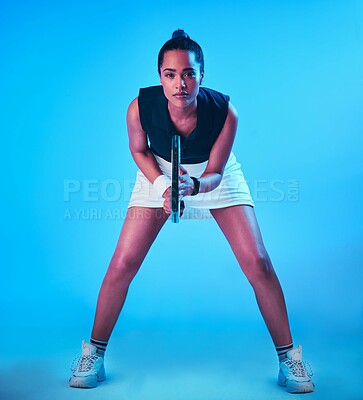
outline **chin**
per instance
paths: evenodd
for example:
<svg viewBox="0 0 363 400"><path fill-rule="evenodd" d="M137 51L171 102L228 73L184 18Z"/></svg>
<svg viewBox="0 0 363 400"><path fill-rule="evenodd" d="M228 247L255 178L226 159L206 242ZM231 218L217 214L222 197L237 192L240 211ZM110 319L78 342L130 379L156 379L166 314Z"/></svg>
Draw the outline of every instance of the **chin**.
<svg viewBox="0 0 363 400"><path fill-rule="evenodd" d="M168 99L170 103L171 103L175 106L180 108L184 108L188 106L193 103L194 99L189 99L191 98L185 99L176 99L173 97L170 99Z"/></svg>

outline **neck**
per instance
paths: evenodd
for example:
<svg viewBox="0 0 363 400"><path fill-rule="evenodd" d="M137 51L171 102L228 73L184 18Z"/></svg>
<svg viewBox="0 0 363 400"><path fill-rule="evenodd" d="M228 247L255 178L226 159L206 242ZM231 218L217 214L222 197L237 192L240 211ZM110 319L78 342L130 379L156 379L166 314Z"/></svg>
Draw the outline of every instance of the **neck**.
<svg viewBox="0 0 363 400"><path fill-rule="evenodd" d="M178 120L181 120L188 119L195 116L197 111L197 99L195 99L194 102L184 108L176 107L168 101L168 109L170 116Z"/></svg>

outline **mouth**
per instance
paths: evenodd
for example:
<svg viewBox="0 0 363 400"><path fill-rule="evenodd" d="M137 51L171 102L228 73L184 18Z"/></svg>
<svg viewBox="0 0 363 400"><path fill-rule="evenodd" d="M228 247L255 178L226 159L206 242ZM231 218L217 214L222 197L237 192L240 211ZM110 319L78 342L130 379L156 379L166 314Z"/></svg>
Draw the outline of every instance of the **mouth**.
<svg viewBox="0 0 363 400"><path fill-rule="evenodd" d="M180 99L186 98L188 95L188 93L186 92L179 92L175 94L174 93L173 97Z"/></svg>

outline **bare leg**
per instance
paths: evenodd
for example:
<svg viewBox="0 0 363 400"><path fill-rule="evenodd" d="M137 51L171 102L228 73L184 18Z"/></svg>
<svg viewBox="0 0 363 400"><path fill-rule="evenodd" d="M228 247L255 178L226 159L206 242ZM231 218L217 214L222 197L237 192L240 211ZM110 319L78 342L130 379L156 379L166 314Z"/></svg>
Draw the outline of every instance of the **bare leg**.
<svg viewBox="0 0 363 400"><path fill-rule="evenodd" d="M252 206L239 206L210 210L213 216L226 237L237 259L242 270L253 287L259 307L275 346L279 346L286 345L292 342L285 302L282 290L270 259L264 246L258 224Z"/></svg>
<svg viewBox="0 0 363 400"><path fill-rule="evenodd" d="M162 208L151 209L153 208L133 207L128 209L127 215L122 228L118 242L107 272L101 287L98 299L95 319L92 334L92 338L102 341L108 341L123 306L127 293L130 284L140 267L148 251L168 217Z"/></svg>

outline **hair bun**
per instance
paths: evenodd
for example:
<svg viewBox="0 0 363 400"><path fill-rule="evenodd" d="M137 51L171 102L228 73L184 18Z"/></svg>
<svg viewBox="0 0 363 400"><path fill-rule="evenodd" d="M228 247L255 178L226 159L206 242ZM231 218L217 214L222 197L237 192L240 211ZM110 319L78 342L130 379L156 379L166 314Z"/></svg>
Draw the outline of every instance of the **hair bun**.
<svg viewBox="0 0 363 400"><path fill-rule="evenodd" d="M190 37L183 31L185 30L179 29L175 31L174 31L172 35L172 39L181 38L185 38L190 39Z"/></svg>

